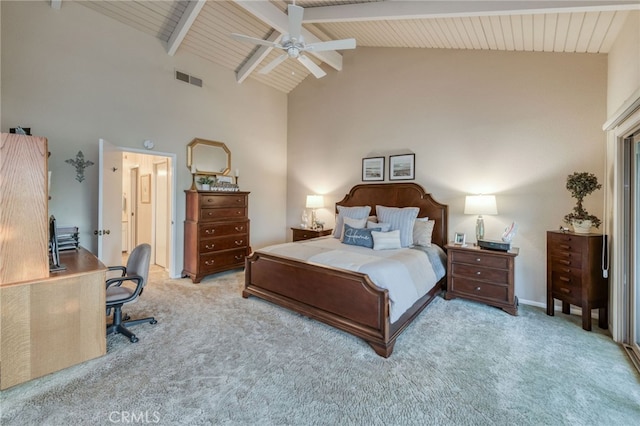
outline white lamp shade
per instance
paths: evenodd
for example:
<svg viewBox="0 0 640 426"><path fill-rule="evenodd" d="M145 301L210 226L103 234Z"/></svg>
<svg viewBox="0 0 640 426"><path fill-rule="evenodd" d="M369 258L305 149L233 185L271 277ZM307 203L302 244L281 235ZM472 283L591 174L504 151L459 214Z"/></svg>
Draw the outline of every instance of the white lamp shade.
<svg viewBox="0 0 640 426"><path fill-rule="evenodd" d="M494 195L471 195L466 197L465 201L464 214L483 215L494 215L498 213L497 208L496 199Z"/></svg>
<svg viewBox="0 0 640 426"><path fill-rule="evenodd" d="M324 206L324 200L322 195L307 195L306 202L306 208L313 208L311 209L319 208L323 208Z"/></svg>

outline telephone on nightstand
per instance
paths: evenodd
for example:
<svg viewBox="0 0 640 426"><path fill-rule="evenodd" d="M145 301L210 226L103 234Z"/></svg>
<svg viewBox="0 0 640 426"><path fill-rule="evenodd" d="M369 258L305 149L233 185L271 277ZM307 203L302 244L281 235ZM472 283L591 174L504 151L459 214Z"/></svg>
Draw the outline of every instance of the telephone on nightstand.
<svg viewBox="0 0 640 426"><path fill-rule="evenodd" d="M510 243L515 235L516 235L518 226L516 222L512 222L512 224L506 228L505 229L504 233L502 235L502 241L505 242Z"/></svg>

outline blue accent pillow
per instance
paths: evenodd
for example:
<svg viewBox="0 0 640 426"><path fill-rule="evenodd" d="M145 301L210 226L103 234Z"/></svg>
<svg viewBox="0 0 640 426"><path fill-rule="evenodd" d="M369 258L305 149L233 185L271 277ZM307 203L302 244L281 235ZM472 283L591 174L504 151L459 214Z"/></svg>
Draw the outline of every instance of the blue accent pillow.
<svg viewBox="0 0 640 426"><path fill-rule="evenodd" d="M344 228L343 238L342 242L346 244L364 247L369 248L373 248L373 243L374 243L371 231L380 231L380 228L356 228L352 227L345 223Z"/></svg>

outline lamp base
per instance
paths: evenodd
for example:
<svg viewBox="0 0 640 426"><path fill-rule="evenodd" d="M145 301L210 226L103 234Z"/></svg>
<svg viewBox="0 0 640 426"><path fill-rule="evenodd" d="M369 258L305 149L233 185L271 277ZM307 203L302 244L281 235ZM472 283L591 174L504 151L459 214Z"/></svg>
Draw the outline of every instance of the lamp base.
<svg viewBox="0 0 640 426"><path fill-rule="evenodd" d="M485 231L484 227L484 223L483 219L481 215L479 215L476 222L476 241L480 241L480 240L484 239L484 235Z"/></svg>

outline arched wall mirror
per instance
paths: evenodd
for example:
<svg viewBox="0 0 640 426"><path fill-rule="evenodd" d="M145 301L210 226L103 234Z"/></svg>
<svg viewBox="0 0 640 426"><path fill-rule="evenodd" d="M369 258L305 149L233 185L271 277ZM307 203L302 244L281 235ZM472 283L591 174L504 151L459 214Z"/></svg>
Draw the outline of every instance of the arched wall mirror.
<svg viewBox="0 0 640 426"><path fill-rule="evenodd" d="M231 169L231 154L229 149L224 143L220 142L196 138L191 141L187 146L187 166L192 174L202 175L223 176L228 175Z"/></svg>

